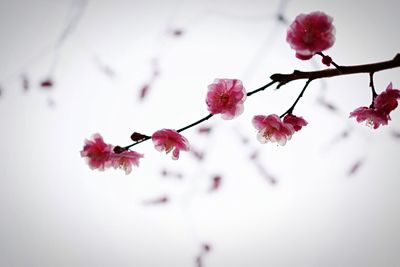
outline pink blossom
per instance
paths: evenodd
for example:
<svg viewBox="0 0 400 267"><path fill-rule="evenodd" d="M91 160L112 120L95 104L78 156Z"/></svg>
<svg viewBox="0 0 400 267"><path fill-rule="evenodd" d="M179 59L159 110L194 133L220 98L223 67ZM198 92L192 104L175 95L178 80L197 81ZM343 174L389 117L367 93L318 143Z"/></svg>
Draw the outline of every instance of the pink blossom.
<svg viewBox="0 0 400 267"><path fill-rule="evenodd" d="M258 140L262 143L271 142L276 142L280 145L285 145L287 141L291 139L291 137L295 131L295 130L291 124L282 122L279 116L273 114L268 116L260 115L254 116L252 122L253 126L259 131L257 136Z"/></svg>
<svg viewBox="0 0 400 267"><path fill-rule="evenodd" d="M246 98L246 91L242 84L241 80L233 79L215 79L213 83L208 86L208 91L206 99L207 106L210 113L215 114L221 114L221 117L228 120L238 116L242 113L244 108L243 104Z"/></svg>
<svg viewBox="0 0 400 267"><path fill-rule="evenodd" d="M385 114L388 114L398 106L398 104L397 100L400 99L400 90L396 89L393 89L392 83L390 83L387 87L385 91L384 91L375 98L374 103L374 107L378 110Z"/></svg>
<svg viewBox="0 0 400 267"><path fill-rule="evenodd" d="M303 60L309 59L315 54L331 47L335 41L335 37L334 35L335 29L332 23L333 18L320 11L316 11L309 14L299 14L290 26L288 30L286 39L289 44L296 52L296 57Z"/></svg>
<svg viewBox="0 0 400 267"><path fill-rule="evenodd" d="M184 151L188 151L190 150L189 145L189 143L187 139L176 131L175 130L167 129L161 129L163 130L156 131L152 136L152 140L154 144L156 149L161 152L165 150L167 154L168 153L173 150L172 154L172 158L176 161L179 157L180 150Z"/></svg>
<svg viewBox="0 0 400 267"><path fill-rule="evenodd" d="M91 169L95 169L104 170L112 166L116 169L120 168L124 169L126 174L130 173L132 169L132 165L139 166L139 159L143 157L143 155L133 151L129 151L117 146L116 153L113 146L104 142L102 136L98 133L93 135L92 140L85 140L85 144L83 149L81 152L81 156L86 158L87 162Z"/></svg>
<svg viewBox="0 0 400 267"><path fill-rule="evenodd" d="M110 162L112 151L112 146L108 144L104 143L102 136L97 133L92 136L92 140L85 140L85 144L83 149L81 152L81 156L87 159L87 162L91 169L96 169L103 170L111 165L111 160Z"/></svg>
<svg viewBox="0 0 400 267"><path fill-rule="evenodd" d="M284 117L283 121L284 123L292 125L292 126L296 132L297 131L301 130L302 127L307 125L308 123L302 117L298 117L294 115L290 114L288 114Z"/></svg>
<svg viewBox="0 0 400 267"><path fill-rule="evenodd" d="M139 165L139 159L143 157L143 154L140 154L134 151L128 151L126 150L121 153L113 153L111 156L111 164L115 169L119 168L124 169L126 174L129 174L132 170L132 165L136 166L137 168Z"/></svg>
<svg viewBox="0 0 400 267"><path fill-rule="evenodd" d="M360 107L350 113L350 117L355 117L357 121L357 122L361 122L366 121L366 124L376 129L381 125L387 125L390 118L388 114L385 114L378 110L374 108L362 107Z"/></svg>
<svg viewBox="0 0 400 267"><path fill-rule="evenodd" d="M398 99L400 99L400 89L393 89L392 83L389 83L385 91L384 91L375 98L372 105L369 107L360 107L350 113L350 117L356 117L357 122L361 122L366 121L366 124L376 129L381 125L387 125L389 120L391 119L389 114L398 106Z"/></svg>

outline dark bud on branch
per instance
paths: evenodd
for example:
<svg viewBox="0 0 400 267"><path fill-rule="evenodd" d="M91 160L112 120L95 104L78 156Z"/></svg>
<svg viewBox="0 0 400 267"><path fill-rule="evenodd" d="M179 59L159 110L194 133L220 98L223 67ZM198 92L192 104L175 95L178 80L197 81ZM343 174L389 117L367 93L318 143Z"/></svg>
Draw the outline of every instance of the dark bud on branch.
<svg viewBox="0 0 400 267"><path fill-rule="evenodd" d="M331 66L330 65L332 62L332 58L330 56L326 55L322 57L322 63L327 66Z"/></svg>
<svg viewBox="0 0 400 267"><path fill-rule="evenodd" d="M137 132L135 132L131 135L131 139L136 142L137 141L139 141L143 139L148 138L148 136L142 134Z"/></svg>
<svg viewBox="0 0 400 267"><path fill-rule="evenodd" d="M117 154L121 154L123 152L127 150L127 149L120 146L115 146L113 150L115 154L116 153Z"/></svg>

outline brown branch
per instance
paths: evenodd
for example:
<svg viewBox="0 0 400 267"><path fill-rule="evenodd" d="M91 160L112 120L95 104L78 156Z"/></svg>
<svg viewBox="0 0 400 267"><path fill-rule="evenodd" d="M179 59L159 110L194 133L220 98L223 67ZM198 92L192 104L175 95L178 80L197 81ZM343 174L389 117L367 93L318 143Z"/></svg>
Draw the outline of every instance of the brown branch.
<svg viewBox="0 0 400 267"><path fill-rule="evenodd" d="M311 71L307 72L295 70L290 74L281 74L277 73L270 76L271 80L278 82L277 90L283 85L295 80L306 79L313 79L327 78L344 75L348 75L360 73L372 73L393 68L400 67L400 54L398 54L391 60L369 64L348 66L340 66L340 71L337 69L328 69L317 71Z"/></svg>
<svg viewBox="0 0 400 267"><path fill-rule="evenodd" d="M348 66L340 66L340 71L338 68L332 69L328 69L317 71L301 71L295 70L290 74L283 74L277 73L270 76L271 81L263 86L247 93L248 97L262 91L278 82L277 89L288 83L296 80L307 79L307 81L302 91L294 103L286 112L281 115L281 117L293 111L294 107L302 96L309 83L315 79L328 78L338 76L365 73L369 73L369 74L389 69L400 67L400 53L399 53L391 60L368 64ZM181 132L193 127L211 118L214 114L210 114L176 131ZM146 137L130 145L123 147L118 146L117 150L121 148L121 151L127 150L134 146L150 139L150 136L144 136Z"/></svg>

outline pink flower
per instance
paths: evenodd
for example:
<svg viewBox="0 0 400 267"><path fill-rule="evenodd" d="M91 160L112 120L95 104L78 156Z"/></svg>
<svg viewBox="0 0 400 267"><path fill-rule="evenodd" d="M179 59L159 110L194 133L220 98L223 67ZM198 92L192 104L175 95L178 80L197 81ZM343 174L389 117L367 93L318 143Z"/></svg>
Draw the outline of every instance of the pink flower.
<svg viewBox="0 0 400 267"><path fill-rule="evenodd" d="M400 90L396 89L393 89L392 84L391 82L387 87L385 91L384 91L375 98L374 103L374 107L378 110L385 114L388 114L398 106L398 104L397 100L400 99Z"/></svg>
<svg viewBox="0 0 400 267"><path fill-rule="evenodd" d="M350 117L356 117L357 122L361 122L366 121L366 124L376 129L381 125L387 125L389 120L391 120L389 113L394 110L398 105L398 99L400 99L400 90L396 89L393 89L392 83L389 83L385 91L384 91L375 98L371 107L360 107L350 113Z"/></svg>
<svg viewBox="0 0 400 267"><path fill-rule="evenodd" d="M85 144L83 149L81 152L81 156L87 159L87 162L91 169L96 169L103 170L111 165L110 159L112 151L112 146L108 144L104 143L102 136L97 133L92 136L92 140L85 140Z"/></svg>
<svg viewBox="0 0 400 267"><path fill-rule="evenodd" d="M276 142L280 145L285 145L287 141L291 139L292 136L295 131L294 127L291 124L282 122L279 116L273 114L268 116L258 115L253 117L252 123L255 128L259 131L257 136L258 140L262 143L271 142Z"/></svg>
<svg viewBox="0 0 400 267"><path fill-rule="evenodd" d="M302 127L307 125L308 123L302 117L298 117L294 115L290 114L287 114L283 119L283 121L284 123L292 125L292 126L296 132L297 131L301 130Z"/></svg>
<svg viewBox="0 0 400 267"><path fill-rule="evenodd" d="M221 114L222 119L232 119L242 113L244 108L243 104L246 98L246 91L242 84L241 80L233 79L215 79L213 83L208 86L208 91L206 99L207 106L210 113L215 114Z"/></svg>
<svg viewBox="0 0 400 267"><path fill-rule="evenodd" d="M114 153L112 154L111 159L111 164L115 169L119 168L124 169L126 174L129 174L132 170L132 165L135 165L137 168L139 165L139 159L143 157L143 154L140 154L134 151L122 151L124 152L118 154Z"/></svg>
<svg viewBox="0 0 400 267"><path fill-rule="evenodd" d="M152 140L154 144L156 149L161 152L165 150L167 154L168 153L173 150L172 154L172 158L176 161L179 157L180 150L184 151L188 151L190 150L189 145L189 143L187 139L176 131L175 130L167 129L161 129L163 130L156 131L152 136Z"/></svg>
<svg viewBox="0 0 400 267"><path fill-rule="evenodd" d="M385 114L374 108L362 107L358 108L352 112L351 112L349 117L355 117L357 121L357 122L361 122L366 121L366 124L376 129L381 125L387 125L390 118L388 114Z"/></svg>
<svg viewBox="0 0 400 267"><path fill-rule="evenodd" d="M315 54L331 47L335 41L335 37L334 35L335 29L332 23L333 18L320 11L316 11L309 14L299 14L290 26L288 30L286 39L289 44L296 52L296 57L303 60L309 59Z"/></svg>
<svg viewBox="0 0 400 267"><path fill-rule="evenodd" d="M81 152L81 156L86 158L87 162L91 169L98 169L102 171L112 166L116 169L120 168L124 169L126 174L130 173L132 169L132 165L139 166L139 159L143 157L143 155L133 151L123 150L123 148L119 147L120 153L115 153L113 146L104 142L102 136L99 134L93 134L93 140L85 140L85 144L83 149Z"/></svg>

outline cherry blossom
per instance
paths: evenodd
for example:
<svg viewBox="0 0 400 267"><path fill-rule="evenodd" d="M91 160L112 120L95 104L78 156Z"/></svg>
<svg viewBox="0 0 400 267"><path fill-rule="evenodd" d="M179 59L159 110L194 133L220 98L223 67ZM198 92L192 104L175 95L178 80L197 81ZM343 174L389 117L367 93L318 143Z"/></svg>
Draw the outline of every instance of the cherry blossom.
<svg viewBox="0 0 400 267"><path fill-rule="evenodd" d="M296 52L296 57L303 60L311 59L314 54L323 51L331 47L335 40L335 29L332 23L333 18L323 12L318 11L308 14L299 14L290 26L287 32L286 40L289 44Z"/></svg>
<svg viewBox="0 0 400 267"><path fill-rule="evenodd" d="M103 171L106 168L111 166L111 156L113 147L110 145L105 143L101 135L97 133L92 136L92 140L86 140L82 151L81 152L82 157L86 158L88 164L91 169L98 169Z"/></svg>
<svg viewBox="0 0 400 267"><path fill-rule="evenodd" d="M285 145L287 141L291 139L292 136L295 131L294 127L291 124L282 122L279 116L273 114L268 116L260 115L254 116L252 122L253 126L259 131L257 135L257 139L258 139L260 143L272 142L276 142L280 145Z"/></svg>
<svg viewBox="0 0 400 267"><path fill-rule="evenodd" d="M297 131L301 130L302 127L307 125L308 123L302 117L298 117L294 115L290 114L287 114L283 119L283 121L284 123L292 125L292 126L296 132Z"/></svg>
<svg viewBox="0 0 400 267"><path fill-rule="evenodd" d="M244 109L243 104L246 98L246 91L241 81L237 79L215 79L213 83L208 86L208 91L206 101L208 108L211 114L220 114L223 119L229 120L234 118L242 114Z"/></svg>
<svg viewBox="0 0 400 267"><path fill-rule="evenodd" d="M156 149L161 152L162 151L166 151L164 152L168 153L172 150L172 158L175 160L179 159L179 155L181 150L184 151L189 151L190 149L189 143L187 139L176 131L171 129L161 129L163 130L156 131L152 136L152 140L154 144Z"/></svg>
<svg viewBox="0 0 400 267"><path fill-rule="evenodd" d="M119 168L124 169L125 173L127 174L131 173L132 169L132 165L136 166L137 168L139 165L139 161L143 156L143 154L138 153L134 151L123 151L123 152L116 154L118 153L113 153L111 156L111 164L115 169Z"/></svg>

